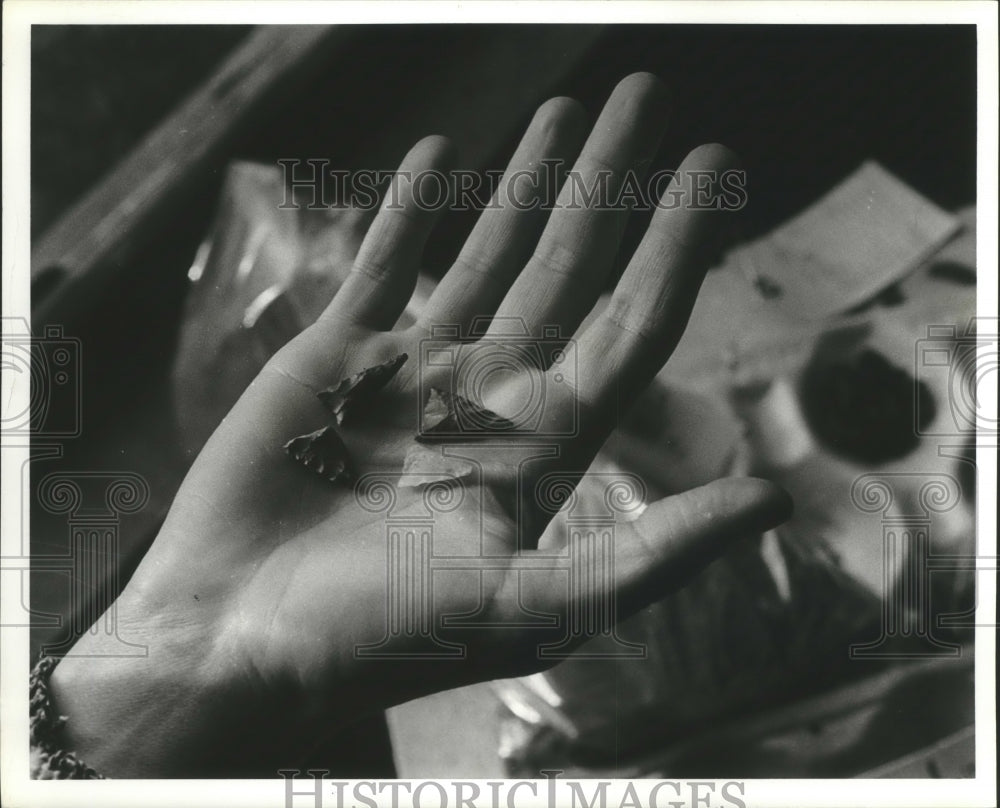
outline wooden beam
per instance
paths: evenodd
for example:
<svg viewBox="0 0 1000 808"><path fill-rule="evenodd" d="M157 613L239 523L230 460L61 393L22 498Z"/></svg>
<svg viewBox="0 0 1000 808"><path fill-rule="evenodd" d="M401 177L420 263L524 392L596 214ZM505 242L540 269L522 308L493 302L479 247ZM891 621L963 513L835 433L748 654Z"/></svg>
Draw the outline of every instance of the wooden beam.
<svg viewBox="0 0 1000 808"><path fill-rule="evenodd" d="M206 179L213 164L227 159L226 146L264 109L334 49L337 41L350 35L348 29L318 26L269 26L256 28L231 54L218 70L150 133L113 170L50 228L38 241L31 254L32 282L45 276L44 286L57 296L62 282L120 263L135 255L168 214Z"/></svg>

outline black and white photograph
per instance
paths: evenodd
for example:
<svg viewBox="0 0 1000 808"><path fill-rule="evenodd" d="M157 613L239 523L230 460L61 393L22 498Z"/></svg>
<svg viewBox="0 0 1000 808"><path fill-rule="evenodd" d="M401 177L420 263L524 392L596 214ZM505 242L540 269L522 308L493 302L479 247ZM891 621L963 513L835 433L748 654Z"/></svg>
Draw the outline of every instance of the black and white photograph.
<svg viewBox="0 0 1000 808"><path fill-rule="evenodd" d="M993 3L492 3L68 2L16 0L3 5L2 782L8 807L190 805L433 808L754 808L768 806L996 806L996 776L997 206L997 18Z"/></svg>

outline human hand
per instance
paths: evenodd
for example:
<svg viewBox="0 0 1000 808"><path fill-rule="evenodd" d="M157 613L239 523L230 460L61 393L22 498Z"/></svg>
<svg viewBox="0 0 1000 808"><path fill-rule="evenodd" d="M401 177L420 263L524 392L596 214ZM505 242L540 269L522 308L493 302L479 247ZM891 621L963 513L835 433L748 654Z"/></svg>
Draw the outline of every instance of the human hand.
<svg viewBox="0 0 1000 808"><path fill-rule="evenodd" d="M496 317L481 343L454 347L506 368L508 339L499 324L515 320L540 344L550 328L573 335L606 284L628 211L558 205L551 215L510 203L510 189L525 203L542 160L572 158L586 129L577 103L555 98L537 112L500 185L498 205L487 209L415 325L392 331L412 292L434 212L420 209L407 182L399 184L399 209L382 207L368 233L348 278L321 318L274 356L210 439L182 485L160 533L116 605L121 635L149 647L147 659L85 658L101 654L101 635L85 635L52 676L59 711L69 715L67 746L108 776L231 775L292 765L315 739L374 710L448 687L535 671L553 663L539 656L539 647L562 640L572 599L596 596L585 587L568 594L563 571L536 564L549 515L534 499L535 486L548 472L582 475L623 411L662 366L683 330L707 264L721 211L677 207L658 210L603 313L564 347L575 379L556 379L556 368L496 372L479 381L420 363L421 345L436 324L470 325L477 317ZM458 451L484 462L446 486L459 505L434 515L433 556L481 559L484 568L435 571L424 614L428 629L387 634L391 588L385 514L365 507L359 488L379 474L395 481L414 447L428 387L481 400L480 405L513 420L532 391L541 390L545 408L533 434L491 434L485 454L479 442L457 439ZM766 530L788 517L788 496L764 481L728 479L651 504L636 521L615 526L613 598L620 618L680 586L739 536ZM665 91L656 78L639 73L618 84L572 168L588 185L605 170L612 196L630 170L640 175L656 152L667 114ZM410 358L386 387L338 428L360 483L330 482L290 458L283 447L290 439L331 424L332 416L315 395L353 374L404 353ZM401 164L400 173L449 169L452 149L442 137L418 142ZM684 190L686 172L733 168L733 156L720 146L703 146L685 158L672 191ZM394 487L396 517L425 515L427 485ZM556 627L523 626L523 610L560 616ZM457 624L443 617L479 613L491 625ZM420 657L443 644L463 649L460 657ZM364 656L357 649L378 646L382 655Z"/></svg>

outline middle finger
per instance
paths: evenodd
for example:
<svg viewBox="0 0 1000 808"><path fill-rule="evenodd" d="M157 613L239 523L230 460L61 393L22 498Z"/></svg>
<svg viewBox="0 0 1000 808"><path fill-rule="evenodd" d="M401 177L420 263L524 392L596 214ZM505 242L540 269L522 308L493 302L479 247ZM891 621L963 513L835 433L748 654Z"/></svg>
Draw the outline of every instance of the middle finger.
<svg viewBox="0 0 1000 808"><path fill-rule="evenodd" d="M628 211L613 204L630 173L636 178L642 176L657 151L665 126L668 108L666 88L651 74L640 73L624 78L613 91L561 191L557 203L531 259L506 296L496 315L499 323L519 318L530 334L538 336L545 327L558 327L564 335L572 334L593 305L617 254Z"/></svg>

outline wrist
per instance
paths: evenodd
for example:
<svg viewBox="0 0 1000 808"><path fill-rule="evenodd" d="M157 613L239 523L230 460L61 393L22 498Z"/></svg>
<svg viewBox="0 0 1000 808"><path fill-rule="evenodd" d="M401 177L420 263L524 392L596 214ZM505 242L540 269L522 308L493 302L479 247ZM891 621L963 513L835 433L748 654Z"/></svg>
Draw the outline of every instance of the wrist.
<svg viewBox="0 0 1000 808"><path fill-rule="evenodd" d="M61 740L66 750L74 752L80 759L107 777L167 776L190 767L192 755L199 755L199 745L204 732L202 724L213 688L201 675L197 667L168 652L161 642L150 644L146 657L105 656L110 652L101 639L88 634L79 640L69 655L60 661L50 677L50 693L55 711L66 718Z"/></svg>
<svg viewBox="0 0 1000 808"><path fill-rule="evenodd" d="M279 718L286 722L290 704L274 694L270 699L215 648L218 644L203 626L166 626L163 620L145 621L141 636L128 632L129 641L139 640L148 648L146 657L111 656L120 647L104 634L85 634L53 670L50 681L50 694L55 712L67 718L60 737L63 747L105 777L245 776L249 772L259 773L275 768L289 748L276 730Z"/></svg>

